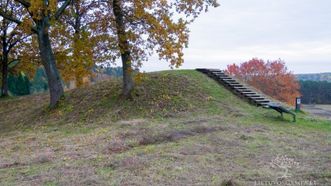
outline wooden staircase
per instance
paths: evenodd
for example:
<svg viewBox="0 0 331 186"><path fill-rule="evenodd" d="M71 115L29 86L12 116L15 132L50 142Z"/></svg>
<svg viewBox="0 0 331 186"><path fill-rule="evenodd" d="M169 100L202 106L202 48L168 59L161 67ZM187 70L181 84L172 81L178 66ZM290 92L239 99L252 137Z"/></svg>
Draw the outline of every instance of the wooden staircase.
<svg viewBox="0 0 331 186"><path fill-rule="evenodd" d="M280 104L273 101L263 94L256 91L243 84L232 77L224 73L224 71L217 69L200 69L202 68L196 70L207 75L221 84L236 95L241 98L244 99L250 103L259 107L268 108L273 109L280 113L283 118L283 113L287 113L292 115L295 122L296 118L296 117L294 113Z"/></svg>

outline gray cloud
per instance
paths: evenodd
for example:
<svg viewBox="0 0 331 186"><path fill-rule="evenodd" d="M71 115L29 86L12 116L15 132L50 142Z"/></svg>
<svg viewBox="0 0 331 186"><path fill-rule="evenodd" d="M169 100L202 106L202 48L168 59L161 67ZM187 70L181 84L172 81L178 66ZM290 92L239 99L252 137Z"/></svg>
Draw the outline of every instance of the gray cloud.
<svg viewBox="0 0 331 186"><path fill-rule="evenodd" d="M331 71L331 12L329 9L331 6L331 0L220 0L221 6L215 9L211 9L208 13L201 15L196 22L191 25L191 35L189 48L185 50L185 64L180 68L214 67L225 68L227 64L244 62L254 57L266 59L276 59L280 58L285 60L290 69L297 73L318 72ZM168 69L168 64L157 62L157 58L151 58L150 62L145 65L143 69L147 71Z"/></svg>

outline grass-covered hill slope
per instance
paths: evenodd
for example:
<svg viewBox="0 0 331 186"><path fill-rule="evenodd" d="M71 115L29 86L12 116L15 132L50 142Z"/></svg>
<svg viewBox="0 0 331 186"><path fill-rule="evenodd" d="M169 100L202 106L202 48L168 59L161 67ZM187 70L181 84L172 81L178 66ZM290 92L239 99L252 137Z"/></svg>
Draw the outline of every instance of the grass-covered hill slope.
<svg viewBox="0 0 331 186"><path fill-rule="evenodd" d="M120 99L120 81L116 80L103 82L92 86L74 90L66 93L66 98L56 110L47 110L48 95L38 95L0 100L0 185L173 185L219 185L230 180L235 183L243 185L254 185L254 181L274 181L283 170L270 167L270 162L279 155L291 157L301 165L290 169L291 180L312 180L324 186L331 182L330 160L331 156L331 129L330 122L303 114L299 114L297 123L292 123L290 117L282 119L273 111L252 106L239 99L211 79L198 72L188 70L186 71L169 71L146 74L135 90L131 100Z"/></svg>
<svg viewBox="0 0 331 186"><path fill-rule="evenodd" d="M181 116L202 113L219 113L237 115L245 114L251 107L220 87L214 81L195 71L165 71L165 72L146 74L138 84L134 92L132 100L125 100L120 98L121 88L121 81L117 80L105 81L92 86L74 90L66 93L65 101L64 99L57 110L47 110L48 99L48 95L36 95L11 99L2 100L0 108L1 116L1 129L5 130L12 127L28 127L41 125L64 124L75 122L86 123L103 120L106 116L107 120L115 121L123 119L142 118L163 118Z"/></svg>

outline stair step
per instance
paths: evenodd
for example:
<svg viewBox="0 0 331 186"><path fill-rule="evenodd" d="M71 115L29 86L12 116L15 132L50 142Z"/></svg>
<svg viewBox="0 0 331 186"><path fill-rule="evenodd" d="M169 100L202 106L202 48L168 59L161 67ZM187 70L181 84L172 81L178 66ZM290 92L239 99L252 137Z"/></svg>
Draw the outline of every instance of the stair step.
<svg viewBox="0 0 331 186"><path fill-rule="evenodd" d="M231 79L227 76L225 76L215 75L217 78L222 79Z"/></svg>
<svg viewBox="0 0 331 186"><path fill-rule="evenodd" d="M220 78L232 78L228 76L223 74L216 74L214 73L212 74Z"/></svg>
<svg viewBox="0 0 331 186"><path fill-rule="evenodd" d="M229 76L222 72L212 72L213 74L218 75L223 75L229 77Z"/></svg>
<svg viewBox="0 0 331 186"><path fill-rule="evenodd" d="M243 87L245 86L239 83L227 83L228 85L233 86L239 86Z"/></svg>
<svg viewBox="0 0 331 186"><path fill-rule="evenodd" d="M268 100L264 100L266 99L262 100L254 100L255 102L262 103L270 103L272 101Z"/></svg>
<svg viewBox="0 0 331 186"><path fill-rule="evenodd" d="M223 78L222 80L227 83L237 83L242 84L238 82L234 79L225 79Z"/></svg>
<svg viewBox="0 0 331 186"><path fill-rule="evenodd" d="M231 86L233 90L234 89L240 92L242 92L239 90L245 90L247 89L242 89L246 87L236 86Z"/></svg>
<svg viewBox="0 0 331 186"><path fill-rule="evenodd" d="M219 75L224 77L222 78L229 79L235 79L233 77L225 75L221 75Z"/></svg>
<svg viewBox="0 0 331 186"><path fill-rule="evenodd" d="M236 87L236 89L245 90L250 90L246 87Z"/></svg>
<svg viewBox="0 0 331 186"><path fill-rule="evenodd" d="M229 84L230 86L235 87L244 87L244 85L238 84Z"/></svg>
<svg viewBox="0 0 331 186"><path fill-rule="evenodd" d="M234 83L238 83L234 80L228 81L229 80L226 81L222 79L219 79L219 81L220 81L227 84Z"/></svg>
<svg viewBox="0 0 331 186"><path fill-rule="evenodd" d="M224 79L231 78L231 77L224 75L220 75L214 74L216 77Z"/></svg>
<svg viewBox="0 0 331 186"><path fill-rule="evenodd" d="M221 78L219 79L227 83L236 83L237 81L233 79L223 79Z"/></svg>
<svg viewBox="0 0 331 186"><path fill-rule="evenodd" d="M259 97L263 97L263 96L258 94L255 94L251 95L245 95L248 97L252 98Z"/></svg>
<svg viewBox="0 0 331 186"><path fill-rule="evenodd" d="M248 95L254 95L258 93L251 91L253 90L241 90L243 91L239 91L243 94Z"/></svg>
<svg viewBox="0 0 331 186"><path fill-rule="evenodd" d="M241 84L236 81L223 81L224 83L229 84Z"/></svg>
<svg viewBox="0 0 331 186"><path fill-rule="evenodd" d="M245 92L252 93L250 92L256 93L256 92L246 87L244 87L248 90L241 90L242 93L247 93Z"/></svg>
<svg viewBox="0 0 331 186"><path fill-rule="evenodd" d="M235 90L241 94L245 96L246 95L248 94L246 93L242 93L242 89L238 89L234 88L234 90ZM247 91L249 90L245 90L243 91Z"/></svg>
<svg viewBox="0 0 331 186"><path fill-rule="evenodd" d="M263 97L247 97L248 99L255 100L269 100L267 98Z"/></svg>
<svg viewBox="0 0 331 186"><path fill-rule="evenodd" d="M218 72L224 73L222 72L224 71L217 69L207 69L208 71L213 73Z"/></svg>
<svg viewBox="0 0 331 186"><path fill-rule="evenodd" d="M247 92L251 90L245 89L239 89L236 87L234 88L233 89L237 91L241 94L246 95L251 93L252 92ZM244 94L243 91L246 91Z"/></svg>
<svg viewBox="0 0 331 186"><path fill-rule="evenodd" d="M271 102L261 102L263 103L259 103L262 105L267 105Z"/></svg>
<svg viewBox="0 0 331 186"><path fill-rule="evenodd" d="M234 82L224 82L227 83L229 85L238 85L245 86L241 84L242 83Z"/></svg>
<svg viewBox="0 0 331 186"><path fill-rule="evenodd" d="M266 98L262 97L255 97L250 99L254 100L266 100Z"/></svg>
<svg viewBox="0 0 331 186"><path fill-rule="evenodd" d="M226 80L226 83L230 84L234 84L234 85L238 84L243 85L241 83L237 82L232 82L234 81L228 82Z"/></svg>
<svg viewBox="0 0 331 186"><path fill-rule="evenodd" d="M245 96L252 97L262 97L264 96L255 92L252 93L245 94L247 95Z"/></svg>

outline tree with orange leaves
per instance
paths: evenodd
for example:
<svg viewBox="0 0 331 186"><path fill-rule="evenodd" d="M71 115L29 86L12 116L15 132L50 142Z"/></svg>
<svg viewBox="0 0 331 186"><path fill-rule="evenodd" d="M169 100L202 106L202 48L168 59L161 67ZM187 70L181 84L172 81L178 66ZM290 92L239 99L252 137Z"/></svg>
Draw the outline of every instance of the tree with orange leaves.
<svg viewBox="0 0 331 186"><path fill-rule="evenodd" d="M185 0L167 1L163 0L159 1L151 0L100 0L99 11L94 12L101 18L98 22L106 23L100 26L116 37L115 38L117 57L121 58L123 69L123 97L129 98L134 86L134 82L132 76L133 69L139 68L142 64L151 55L155 53L162 59L169 62L171 67L179 67L183 62L183 48L188 45L189 30L188 27L202 11L208 11L208 7L218 7L217 0Z"/></svg>
<svg viewBox="0 0 331 186"><path fill-rule="evenodd" d="M33 34L37 37L39 51L41 60L47 75L50 93L50 107L53 109L64 95L64 92L59 72L56 66L56 60L53 51L50 38L49 33L51 26L54 22L58 21L63 13L70 4L71 0L12 0L9 2L16 3L19 8L19 10L28 12L23 16L19 17L15 15L9 14L5 11L5 7L1 7L0 12L0 16L4 19L8 21L13 22L22 27L26 34Z"/></svg>
<svg viewBox="0 0 331 186"><path fill-rule="evenodd" d="M18 45L28 42L29 35L24 33L22 28L17 24L0 17L0 59L1 73L0 71L1 77L1 91L0 95L4 97L9 96L8 89L8 80L9 70L16 66L17 62L20 59L17 55ZM0 0L0 10L5 13L11 16L15 16L20 17L27 13L19 9L17 5L11 1L7 0Z"/></svg>
<svg viewBox="0 0 331 186"><path fill-rule="evenodd" d="M236 77L244 81L250 85L260 90L264 93L276 99L287 103L291 105L295 105L295 98L301 95L299 91L300 86L293 73L286 68L285 62L280 59L272 61L266 61L256 58L250 60L239 65L233 64L227 66L227 73Z"/></svg>
<svg viewBox="0 0 331 186"><path fill-rule="evenodd" d="M22 27L26 33L34 35L38 42L39 55L47 76L50 94L50 107L54 108L65 93L60 79L74 78L80 82L81 77L89 73L90 67L97 61L111 62L121 58L123 70L123 96L129 99L134 86L133 71L141 66L144 61L154 53L158 54L159 58L169 62L171 67L179 67L183 62L183 49L188 45L189 31L189 26L203 11L207 11L209 7L214 7L218 6L217 0L178 0L174 1L136 0L100 0L96 1L88 0L84 1L78 0L10 0L18 5L19 9L27 12L26 16L20 17L10 15L1 7L0 16L8 21L13 22ZM70 74L60 75L57 65L69 70Z"/></svg>

